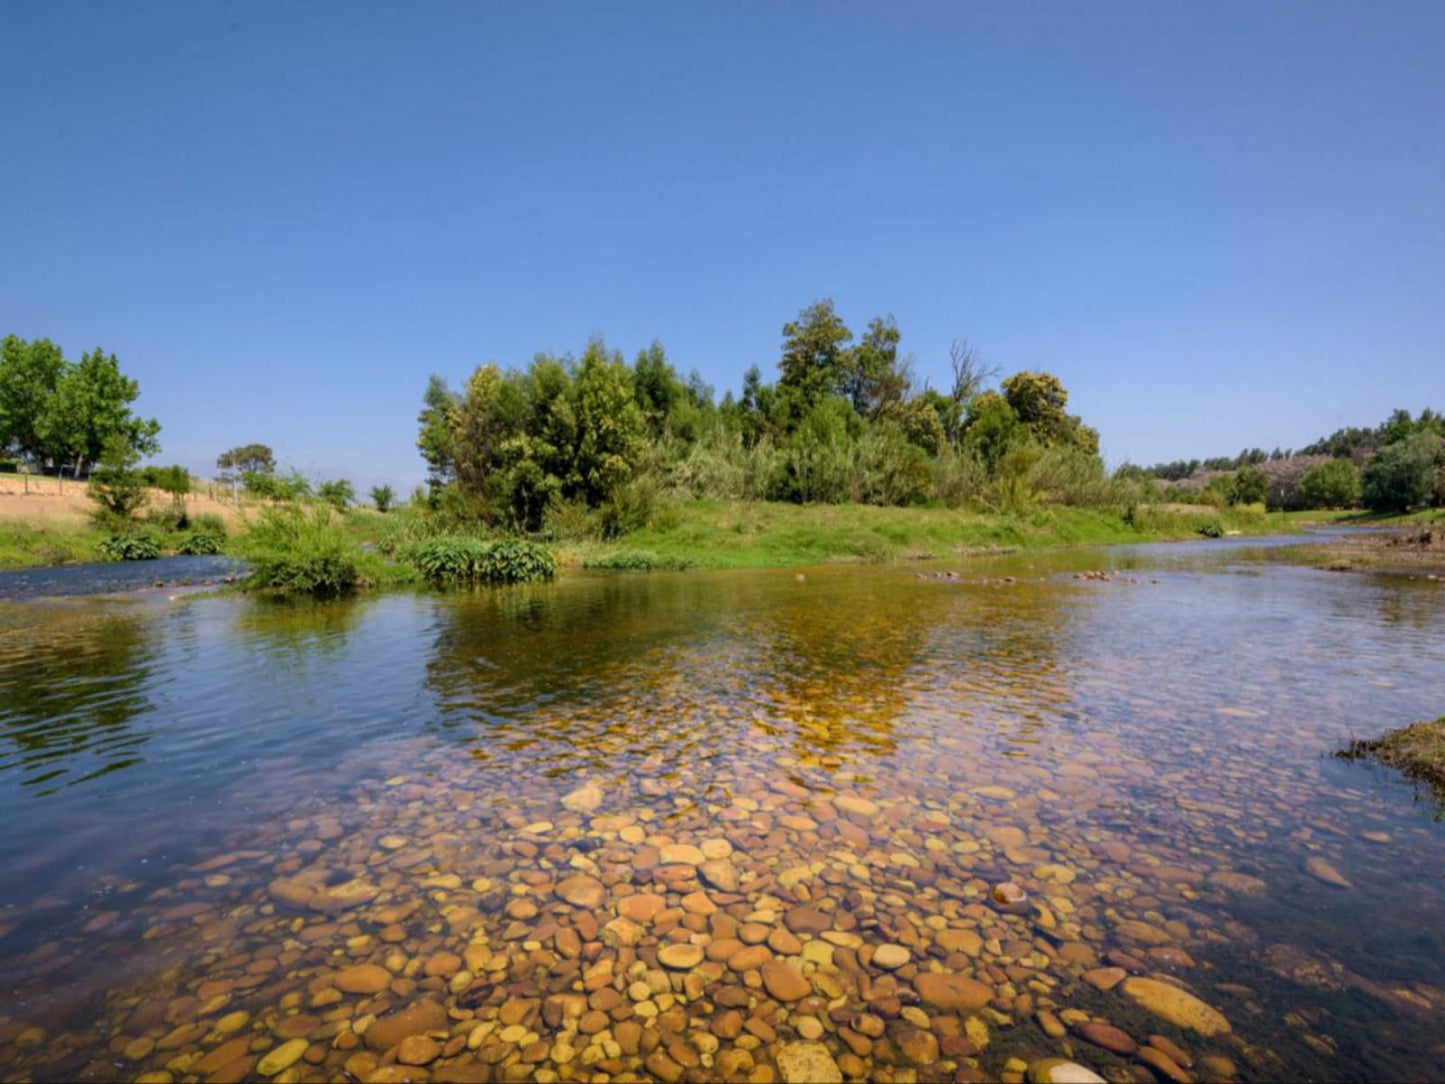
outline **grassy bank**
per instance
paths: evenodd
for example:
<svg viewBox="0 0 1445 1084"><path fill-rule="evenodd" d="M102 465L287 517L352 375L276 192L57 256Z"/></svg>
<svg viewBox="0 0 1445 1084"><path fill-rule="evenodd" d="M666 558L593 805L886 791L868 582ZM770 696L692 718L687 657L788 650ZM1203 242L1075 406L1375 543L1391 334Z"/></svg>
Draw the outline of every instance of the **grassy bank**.
<svg viewBox="0 0 1445 1084"><path fill-rule="evenodd" d="M1102 545L1199 538L1203 527L1227 534L1258 534L1295 530L1330 517L1303 513L1265 513L1257 506L1218 509L1193 505L1141 506L1130 511L1062 506L1043 507L1021 516L944 508L855 505L802 505L768 502L694 501L663 506L647 527L608 541L591 538L553 540L550 544L566 566L615 568L752 568L955 557L975 553L1066 545ZM421 518L405 509L385 516L360 508L333 518L324 528L312 523L281 544L251 537L261 519L252 514L237 522L225 550L235 556L254 559L268 549L293 551L309 562L321 565L346 560L354 564L362 580L381 587L415 582L416 575L373 549L388 531ZM105 533L88 526L15 523L0 526L0 569L95 560Z"/></svg>
<svg viewBox="0 0 1445 1084"><path fill-rule="evenodd" d="M1340 758L1372 760L1400 771L1409 778L1426 785L1438 799L1445 800L1445 715L1433 721L1426 721L1390 731L1377 739L1352 742L1337 754Z"/></svg>
<svg viewBox="0 0 1445 1084"><path fill-rule="evenodd" d="M832 562L943 558L1002 549L1029 549L1061 545L1103 545L1200 537L1200 526L1214 523L1227 532L1254 534L1298 529L1299 515L1266 514L1259 508L1216 509L1198 506L1166 506L1136 510L1132 515L1105 509L1052 506L1020 516L940 508L897 508L857 505L799 505L779 503L695 501L676 506L651 525L610 542L588 541L558 543L564 562L598 567L645 567L648 554L662 567L732 568L802 566Z"/></svg>

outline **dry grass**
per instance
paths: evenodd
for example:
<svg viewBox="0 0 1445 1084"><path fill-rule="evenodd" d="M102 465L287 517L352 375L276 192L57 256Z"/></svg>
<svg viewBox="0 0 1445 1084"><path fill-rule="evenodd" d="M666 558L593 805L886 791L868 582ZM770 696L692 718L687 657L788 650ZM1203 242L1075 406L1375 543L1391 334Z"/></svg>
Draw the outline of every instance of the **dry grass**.
<svg viewBox="0 0 1445 1084"><path fill-rule="evenodd" d="M94 504L87 496L87 482L35 476L0 475L0 525L55 529L81 529L87 526ZM190 494L185 498L187 511L192 516L209 513L221 516L229 527L239 522L240 514L231 502L214 499L203 492ZM150 490L149 507L166 508L172 503L170 495L158 490Z"/></svg>

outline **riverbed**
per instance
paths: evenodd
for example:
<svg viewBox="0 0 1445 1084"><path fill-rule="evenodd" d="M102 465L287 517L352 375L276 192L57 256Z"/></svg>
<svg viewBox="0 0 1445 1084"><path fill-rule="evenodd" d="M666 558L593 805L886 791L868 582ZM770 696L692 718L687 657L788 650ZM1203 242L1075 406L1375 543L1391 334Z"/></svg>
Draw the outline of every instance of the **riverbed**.
<svg viewBox="0 0 1445 1084"><path fill-rule="evenodd" d="M1445 589L1436 581L1325 572L1262 559L1273 540L1045 552L960 562L719 573L569 575L553 584L448 596L405 593L294 605L239 596L0 605L0 1072L6 1080L362 1080L1019 1079L1027 1066L1062 1057L1111 1079L1437 1079L1445 1075L1445 830L1428 800L1393 774L1330 757L1343 743L1445 712Z"/></svg>

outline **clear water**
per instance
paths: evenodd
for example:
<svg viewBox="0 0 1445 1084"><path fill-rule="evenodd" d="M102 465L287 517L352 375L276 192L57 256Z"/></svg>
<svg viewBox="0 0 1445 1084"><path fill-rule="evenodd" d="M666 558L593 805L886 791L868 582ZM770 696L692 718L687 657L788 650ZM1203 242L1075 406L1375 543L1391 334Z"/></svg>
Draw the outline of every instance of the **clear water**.
<svg viewBox="0 0 1445 1084"><path fill-rule="evenodd" d="M1203 1079L1233 1071L1245 1079L1427 1079L1445 1076L1444 832L1430 804L1392 774L1329 757L1344 741L1445 712L1445 589L1424 580L1328 574L1271 561L1257 542L1016 556L969 564L662 575L569 576L553 585L448 597L405 594L296 606L228 596L140 606L10 604L0 611L0 1057L4 1079L235 1078L291 1038L311 1045L279 1079L343 1079L398 1056L356 1037L366 1016L432 998L453 1011L434 1031L444 1050L427 1068L438 1079L572 1079L625 1075L746 1076L814 1033L845 1072L881 1079L997 1078L1017 1058L1069 1056L1112 1078L1134 1060L1041 1028L1035 1011L1078 1009L1143 1038L1160 1033L1186 1048ZM701 888L721 914L774 931L799 904L823 914L839 944L830 964L782 939L770 952L812 984L802 999L779 999L752 968L658 966L660 945L730 940L694 893ZM1177 981L1229 1020L1228 1034L1204 1035L1080 978L1116 952L1133 971ZM931 968L979 979L994 998L986 1007L944 1008L919 1001L913 979ZM724 840L737 881L729 890L656 857L669 844ZM547 998L598 995L583 971L613 961L601 1040ZM659 893L667 906L629 945L605 929L626 895ZM386 966L395 978L381 992L330 994L338 969L360 962ZM859 1012L878 1014L887 1027L859 1056L842 1034ZM999 881L1017 882L1044 911L1006 912L989 895ZM556 885L580 871L600 882L601 900L568 903ZM730 1006L767 1027L730 1038L722 1017ZM941 944L942 930L977 932L978 956ZM884 942L910 950L898 971L869 962ZM246 1041L224 1069L201 1060L237 1037ZM918 1043L908 1005L923 1009L936 1044ZM617 1050L624 1023L643 1025L641 1048ZM1306 867L1320 858L1351 887L1330 886ZM285 884L322 891L310 904L286 898ZM335 885L355 887L365 900L325 900ZM1073 576L1100 567L1120 573L1108 583ZM865 814L831 801L840 793L864 799Z"/></svg>

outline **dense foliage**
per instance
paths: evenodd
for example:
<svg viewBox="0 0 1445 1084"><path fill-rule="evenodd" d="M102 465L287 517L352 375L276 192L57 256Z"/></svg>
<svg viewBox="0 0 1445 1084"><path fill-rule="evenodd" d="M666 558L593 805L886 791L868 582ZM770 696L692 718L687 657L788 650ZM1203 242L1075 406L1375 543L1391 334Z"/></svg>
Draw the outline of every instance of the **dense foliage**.
<svg viewBox="0 0 1445 1084"><path fill-rule="evenodd" d="M401 553L420 573L426 582L437 587L462 586L492 583L518 583L550 579L556 574L557 561L550 551L529 541L513 539L489 542L462 535L447 535L412 544Z"/></svg>
<svg viewBox="0 0 1445 1084"><path fill-rule="evenodd" d="M116 357L100 349L84 354L79 362L66 361L59 347L47 339L27 341L12 334L0 341L0 453L13 454L41 468L56 471L68 469L77 477L101 457L108 444L120 442L138 458L158 451L159 423L133 415L131 405L139 395L138 383L122 374Z"/></svg>
<svg viewBox="0 0 1445 1084"><path fill-rule="evenodd" d="M1445 503L1445 440L1434 431L1418 430L1391 444L1373 456L1363 472L1362 485L1365 504L1373 510L1384 512L1403 512L1416 505Z"/></svg>
<svg viewBox="0 0 1445 1084"><path fill-rule="evenodd" d="M223 536L201 530L192 530L183 534L177 543L176 552L183 555L214 555L222 552L225 541Z"/></svg>
<svg viewBox="0 0 1445 1084"><path fill-rule="evenodd" d="M901 334L892 319L874 318L857 342L829 301L819 301L784 326L776 384L765 383L757 366L744 373L741 396L718 399L696 374L682 379L657 343L640 352L631 366L600 340L591 341L578 359L540 354L523 370L481 365L458 393L433 376L424 394L418 446L429 468L431 508L501 529L570 537L589 533L613 538L657 521L673 498L769 499L800 503L947 504L979 503L1015 509L1040 500L1080 503L1113 499L1114 488L1098 457L1098 434L1067 411L1068 393L1050 373L1020 372L986 391L995 371L984 368L966 344L954 344L954 384L948 393L915 387L908 359L899 354Z"/></svg>
<svg viewBox="0 0 1445 1084"><path fill-rule="evenodd" d="M1347 458L1331 459L1312 468L1300 479L1298 490L1300 503L1302 507L1323 509L1346 508L1356 505L1362 497L1360 473L1353 461Z"/></svg>
<svg viewBox="0 0 1445 1084"><path fill-rule="evenodd" d="M136 532L110 535L99 543L98 550L104 560L111 561L128 561L157 559L161 553L161 547L157 538L149 533Z"/></svg>
<svg viewBox="0 0 1445 1084"><path fill-rule="evenodd" d="M332 509L322 506L309 511L293 504L262 509L258 519L240 539L239 551L249 564L248 586L278 589L284 592L325 596L341 594L360 585L362 581L354 543L333 519Z"/></svg>

